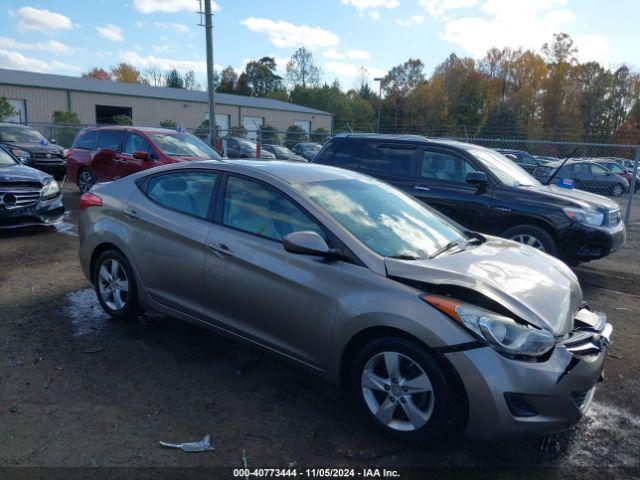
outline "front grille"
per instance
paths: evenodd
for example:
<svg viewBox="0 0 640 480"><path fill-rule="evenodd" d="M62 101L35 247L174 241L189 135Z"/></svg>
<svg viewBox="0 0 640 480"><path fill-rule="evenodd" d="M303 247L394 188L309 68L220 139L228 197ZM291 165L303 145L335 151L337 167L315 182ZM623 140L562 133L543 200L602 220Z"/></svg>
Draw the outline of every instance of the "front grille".
<svg viewBox="0 0 640 480"><path fill-rule="evenodd" d="M606 322L606 317L602 314L595 313L585 309L581 309L577 314L575 320L575 328L563 339L558 344L563 346L571 353L575 356L582 357L592 355L597 355L603 351L609 344L612 331L612 325Z"/></svg>
<svg viewBox="0 0 640 480"><path fill-rule="evenodd" d="M621 220L621 215L620 210L610 210L608 214L608 224L610 225L614 225L618 224Z"/></svg>
<svg viewBox="0 0 640 480"><path fill-rule="evenodd" d="M0 183L0 209L12 210L29 207L37 204L40 201L41 187L40 183L28 182L16 182L12 183Z"/></svg>
<svg viewBox="0 0 640 480"><path fill-rule="evenodd" d="M49 153L37 152L33 154L33 155L35 159L50 160L59 160L64 158L62 154L56 153ZM49 157L46 156L49 155Z"/></svg>

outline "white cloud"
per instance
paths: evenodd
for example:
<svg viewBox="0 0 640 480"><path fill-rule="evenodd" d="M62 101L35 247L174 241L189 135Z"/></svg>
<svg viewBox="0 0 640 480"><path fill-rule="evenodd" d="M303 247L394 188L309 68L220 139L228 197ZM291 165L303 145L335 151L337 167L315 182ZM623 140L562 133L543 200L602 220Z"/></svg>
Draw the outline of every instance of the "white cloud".
<svg viewBox="0 0 640 480"><path fill-rule="evenodd" d="M147 68L157 68L164 71L168 71L174 68L181 72L186 72L192 70L197 73L206 73L206 62L201 60L181 60L153 56L155 55L142 56L136 52L132 51L124 51L120 53L120 60L127 63L133 64L137 68L143 70Z"/></svg>
<svg viewBox="0 0 640 480"><path fill-rule="evenodd" d="M112 24L109 24L103 27L95 27L99 35L113 42L119 42L124 40L124 36L122 32L122 28Z"/></svg>
<svg viewBox="0 0 640 480"><path fill-rule="evenodd" d="M340 62L327 62L323 65L326 71L344 77L357 77L361 75L361 69L363 66ZM386 75L387 71L377 68L368 66L364 66L368 74L374 77L382 76Z"/></svg>
<svg viewBox="0 0 640 480"><path fill-rule="evenodd" d="M78 66L66 64L58 61L54 61L50 63L30 57L25 56L18 52L0 49L0 64L5 68L38 72L49 72L53 73L70 72L78 72L82 69Z"/></svg>
<svg viewBox="0 0 640 480"><path fill-rule="evenodd" d="M404 20L396 19L395 22L398 25L404 27L409 27L413 25L423 24L424 20L424 16L420 15L415 15L409 18L410 19Z"/></svg>
<svg viewBox="0 0 640 480"><path fill-rule="evenodd" d="M352 59L358 59L367 60L371 58L371 54L367 51L354 49L349 49L344 52L339 51L334 48L330 48L332 49L327 50L322 53L323 57L330 59L343 59L347 58Z"/></svg>
<svg viewBox="0 0 640 480"><path fill-rule="evenodd" d="M371 56L369 52L362 50L352 49L348 49L346 53L347 58L356 59L362 59L367 60L371 58Z"/></svg>
<svg viewBox="0 0 640 480"><path fill-rule="evenodd" d="M399 6L399 0L342 0L342 3L346 5L350 5L360 10L364 10L384 8L395 8Z"/></svg>
<svg viewBox="0 0 640 480"><path fill-rule="evenodd" d="M607 37L601 34L587 34L574 37L575 44L578 48L578 52L577 56L580 62L596 61L604 65L608 65L614 62L615 48Z"/></svg>
<svg viewBox="0 0 640 480"><path fill-rule="evenodd" d="M550 41L554 33L561 31L566 31L574 16L572 12L562 8L566 0L520 0L516 2L509 0L487 0L482 4L481 9L488 17L470 16L454 19L446 19L443 32L440 36L445 40L459 45L476 57L481 57L492 47L502 48L508 46L514 48L523 47L537 50L546 42Z"/></svg>
<svg viewBox="0 0 640 480"><path fill-rule="evenodd" d="M420 5L432 16L440 16L446 13L450 10L460 9L473 7L478 4L478 0L420 0Z"/></svg>
<svg viewBox="0 0 640 480"><path fill-rule="evenodd" d="M23 32L31 30L38 30L46 32L53 30L70 30L73 26L71 21L67 16L44 9L36 9L32 7L22 7L14 14L18 20L17 27L18 31Z"/></svg>
<svg viewBox="0 0 640 480"><path fill-rule="evenodd" d="M176 13L181 11L196 12L198 9L198 3L194 0L133 0L134 9L144 14L148 14L157 12L168 13ZM212 2L212 9L214 12L220 10L219 6L214 2Z"/></svg>
<svg viewBox="0 0 640 480"><path fill-rule="evenodd" d="M153 45L152 47L155 51L160 52L164 52L168 50L170 46L166 45Z"/></svg>
<svg viewBox="0 0 640 480"><path fill-rule="evenodd" d="M24 42L19 42L14 39L6 37L0 37L0 49L5 49L17 51L35 51L46 52L56 54L72 54L76 49L65 44L54 40L50 40L45 42L28 43Z"/></svg>
<svg viewBox="0 0 640 480"><path fill-rule="evenodd" d="M173 30L182 33L187 33L191 32L190 27L186 25L181 23L169 22L154 22L154 24L157 28L169 30Z"/></svg>
<svg viewBox="0 0 640 480"><path fill-rule="evenodd" d="M370 11L369 10L368 15L374 20L379 20L381 17L380 13L374 10Z"/></svg>
<svg viewBox="0 0 640 480"><path fill-rule="evenodd" d="M240 22L250 30L255 32L267 34L271 42L276 46L282 48L305 46L312 49L333 46L339 44L339 37L331 31L323 29L319 27L313 27L306 25L297 25L281 20L276 21L263 18L248 17Z"/></svg>

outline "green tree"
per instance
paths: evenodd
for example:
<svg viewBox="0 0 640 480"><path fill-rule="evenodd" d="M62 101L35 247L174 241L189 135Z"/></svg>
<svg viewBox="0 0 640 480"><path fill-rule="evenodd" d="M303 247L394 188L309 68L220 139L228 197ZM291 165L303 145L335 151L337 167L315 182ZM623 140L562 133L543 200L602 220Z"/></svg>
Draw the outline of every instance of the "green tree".
<svg viewBox="0 0 640 480"><path fill-rule="evenodd" d="M19 113L15 109L7 100L5 96L0 96L0 122L13 117Z"/></svg>
<svg viewBox="0 0 640 480"><path fill-rule="evenodd" d="M234 69L230 66L229 66L223 70L220 75L220 81L217 87L216 91L222 93L237 93L235 90L238 80L238 76Z"/></svg>
<svg viewBox="0 0 640 480"><path fill-rule="evenodd" d="M240 125L241 126L232 126L230 129L230 136L239 137L246 137L247 133L247 131L245 127Z"/></svg>
<svg viewBox="0 0 640 480"><path fill-rule="evenodd" d="M304 47L299 47L294 53L286 66L286 76L291 85L302 85L302 87L313 86L317 86L320 84L321 70L314 62L312 53Z"/></svg>
<svg viewBox="0 0 640 480"><path fill-rule="evenodd" d="M185 88L184 80L178 71L174 68L174 69L170 70L166 76L165 83L165 87L182 89Z"/></svg>
<svg viewBox="0 0 640 480"><path fill-rule="evenodd" d="M259 97L264 97L271 92L282 89L282 78L275 73L276 67L275 59L271 57L263 57L256 61L252 61L248 62L245 68L246 81L251 91L251 95Z"/></svg>
<svg viewBox="0 0 640 480"><path fill-rule="evenodd" d="M160 122L160 126L164 128L175 129L177 126L177 122L174 120L170 119L166 119L161 121ZM207 127L208 129L208 124Z"/></svg>
<svg viewBox="0 0 640 480"><path fill-rule="evenodd" d="M287 148L291 148L297 143L301 142L308 141L308 137L306 133L302 127L295 125L290 125L286 131L285 139L283 143Z"/></svg>
<svg viewBox="0 0 640 480"><path fill-rule="evenodd" d="M234 88L234 93L240 95L251 96L253 92L251 87L249 83L248 75L244 72L239 75L239 76Z"/></svg>
<svg viewBox="0 0 640 480"><path fill-rule="evenodd" d="M330 132L321 127L316 129L315 129L310 136L311 141L317 142L320 143L324 143L330 136Z"/></svg>
<svg viewBox="0 0 640 480"><path fill-rule="evenodd" d="M79 116L75 112L69 111L54 111L52 115L52 122L57 125L63 125L54 127L52 136L54 137L57 143L64 147L70 147L74 140L76 135L81 129Z"/></svg>
<svg viewBox="0 0 640 480"><path fill-rule="evenodd" d="M260 132L261 140L263 144L276 144L280 143L279 139L278 130L274 127L267 124L260 127Z"/></svg>
<svg viewBox="0 0 640 480"><path fill-rule="evenodd" d="M131 117L127 115L122 114L120 115L116 115L113 117L113 121L115 125L121 125L125 126L129 125L133 125L132 119Z"/></svg>

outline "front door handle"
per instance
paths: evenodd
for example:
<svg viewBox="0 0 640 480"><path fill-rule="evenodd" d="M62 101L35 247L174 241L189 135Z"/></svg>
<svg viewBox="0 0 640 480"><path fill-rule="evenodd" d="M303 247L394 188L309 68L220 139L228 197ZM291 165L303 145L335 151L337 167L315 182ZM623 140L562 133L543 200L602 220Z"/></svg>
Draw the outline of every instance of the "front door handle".
<svg viewBox="0 0 640 480"><path fill-rule="evenodd" d="M414 188L415 190L424 191L430 191L430 189L429 187L421 186L415 186Z"/></svg>
<svg viewBox="0 0 640 480"><path fill-rule="evenodd" d="M123 211L123 213L124 215L131 220L134 220L138 218L138 215L136 211L135 210L127 209Z"/></svg>
<svg viewBox="0 0 640 480"><path fill-rule="evenodd" d="M228 246L224 244L220 243L221 244L207 244L207 248L214 254L220 258L225 260L229 256L233 256Z"/></svg>

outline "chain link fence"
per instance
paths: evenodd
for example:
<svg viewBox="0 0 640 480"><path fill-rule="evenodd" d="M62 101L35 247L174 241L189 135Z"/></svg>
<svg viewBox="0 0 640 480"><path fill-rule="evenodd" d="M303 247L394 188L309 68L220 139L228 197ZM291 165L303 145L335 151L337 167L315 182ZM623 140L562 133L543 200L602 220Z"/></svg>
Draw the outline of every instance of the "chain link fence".
<svg viewBox="0 0 640 480"><path fill-rule="evenodd" d="M527 139L518 139L487 137L447 136L436 132L433 137L471 143L499 151L543 183L551 183L564 188L582 190L606 196L618 203L628 230L628 238L640 240L640 197L636 192L640 191L640 146L631 144L597 143ZM232 127L229 131L217 131L214 147L225 156L232 159L239 158L283 159L303 161L310 161L321 147L331 136L330 132L305 132L298 128L291 128L286 131L279 131L270 127L258 130L247 130L242 127ZM76 125L44 123L30 123L46 136L67 149L79 131L92 125L80 124ZM208 128L184 129L208 142L209 136ZM161 125L144 125L152 128Z"/></svg>

